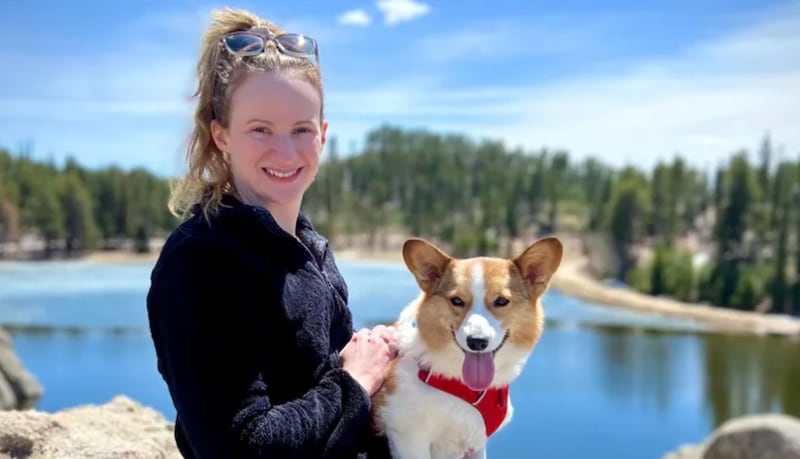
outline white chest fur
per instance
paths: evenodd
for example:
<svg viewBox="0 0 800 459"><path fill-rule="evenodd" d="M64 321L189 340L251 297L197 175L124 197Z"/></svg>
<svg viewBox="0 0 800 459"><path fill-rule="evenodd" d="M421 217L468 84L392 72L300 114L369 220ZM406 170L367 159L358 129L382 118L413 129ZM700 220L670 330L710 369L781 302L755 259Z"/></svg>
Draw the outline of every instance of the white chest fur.
<svg viewBox="0 0 800 459"><path fill-rule="evenodd" d="M401 340L401 347L405 348L404 354L395 367L394 384L395 389L380 408L381 427L389 438L394 459L460 459L466 457L485 458L486 429L482 415L475 407L463 400L426 384L419 377L419 357L419 349L415 331L405 328ZM509 399L504 425L511 420L513 409ZM472 451L472 455L464 456L468 451Z"/></svg>

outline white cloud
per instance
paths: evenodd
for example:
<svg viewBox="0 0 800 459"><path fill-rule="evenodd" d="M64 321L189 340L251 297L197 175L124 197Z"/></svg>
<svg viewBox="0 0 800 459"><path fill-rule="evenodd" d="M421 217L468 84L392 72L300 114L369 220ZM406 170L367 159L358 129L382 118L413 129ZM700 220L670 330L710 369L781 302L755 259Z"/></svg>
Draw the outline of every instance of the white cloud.
<svg viewBox="0 0 800 459"><path fill-rule="evenodd" d="M576 51L585 54L612 47L615 41L615 28L621 18L610 17L572 18L542 16L523 20L511 19L486 19L471 23L463 28L422 37L417 47L425 59L438 62L495 60L527 56L562 55Z"/></svg>
<svg viewBox="0 0 800 459"><path fill-rule="evenodd" d="M370 16L362 9L354 9L344 13L339 16L338 21L341 24L345 25L366 26L370 24L371 20Z"/></svg>
<svg viewBox="0 0 800 459"><path fill-rule="evenodd" d="M391 25L416 19L425 15L430 11L430 5L412 0L377 0L377 8L384 14L384 23Z"/></svg>
<svg viewBox="0 0 800 459"><path fill-rule="evenodd" d="M548 83L500 87L490 85L455 88L444 79L430 79L426 82L332 94L331 117L348 119L348 129L353 129L351 120L363 120L363 131L374 127L377 120L417 127L466 133L471 136L501 139L511 146L566 148L578 157L593 154L613 164L631 163L648 168L660 157L671 157L678 152L700 167L712 167L735 151L744 148L754 150L765 133L769 132L776 146L785 148L785 155L796 156L800 151L800 23L800 8L790 8L768 17L753 26L714 40L700 42L678 53L619 67L603 75L580 75Z"/></svg>
<svg viewBox="0 0 800 459"><path fill-rule="evenodd" d="M576 155L595 154L616 165L628 161L647 167L658 156L671 156L678 151L700 166L710 166L739 148L755 148L765 132L769 131L776 146L784 145L787 156L800 154L800 16L800 5L765 16L750 27L713 40L700 42L677 53L630 64L616 65L604 75L579 74L546 83L526 83L526 74L517 75L515 87L495 84L455 85L448 79L448 66L426 61L417 73L404 71L398 81L384 81L370 87L337 73L343 84L351 84L352 90L331 84L326 87L331 133L340 138L340 147L348 149L351 140L362 141L366 132L384 122L505 140L509 144L535 149L545 146L566 148ZM114 52L90 58L57 53L51 56L3 52L3 62L14 62L15 72L0 72L0 141L10 148L31 137L40 152L75 152L86 164L142 162L150 167L174 168L191 120L191 103L187 99L193 89L194 49L203 23L194 11L188 16L148 17L137 23L137 27L171 33L168 41L159 33L143 40L126 40L113 47ZM284 27L311 34L329 45L351 39L359 31L300 18L284 23ZM595 30L580 24L562 33L559 44L543 40L536 53L559 53L571 50L583 41L592 41L608 23L603 21ZM442 57L462 59L477 55L491 56L492 49L478 46L482 41L463 34ZM504 39L530 39L538 34L510 21ZM368 68L356 70L358 74L371 73ZM48 71L42 71L41 62L48 62ZM463 53L472 45L476 54Z"/></svg>

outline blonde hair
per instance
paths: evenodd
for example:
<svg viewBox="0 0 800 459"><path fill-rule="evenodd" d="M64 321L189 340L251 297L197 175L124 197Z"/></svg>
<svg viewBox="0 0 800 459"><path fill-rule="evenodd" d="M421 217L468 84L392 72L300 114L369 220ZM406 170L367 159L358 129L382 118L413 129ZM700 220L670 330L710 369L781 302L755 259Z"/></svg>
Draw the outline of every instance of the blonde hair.
<svg viewBox="0 0 800 459"><path fill-rule="evenodd" d="M232 55L224 49L222 38L229 33L257 28L265 29L274 34L284 33L280 27L247 11L227 8L211 12L211 23L202 36L200 55L196 68L198 83L193 95L197 100L194 116L194 127L189 138L186 153L188 172L172 189L168 205L170 212L176 216L184 218L191 214L196 205L201 205L205 218L217 212L224 194L233 190L233 178L228 161L212 139L211 123L215 118L224 127L228 128L231 96L247 75L253 72L281 71L305 78L318 90L321 101L323 96L320 68L306 59L286 55L278 51L273 43L269 42L266 51L256 56L242 57Z"/></svg>

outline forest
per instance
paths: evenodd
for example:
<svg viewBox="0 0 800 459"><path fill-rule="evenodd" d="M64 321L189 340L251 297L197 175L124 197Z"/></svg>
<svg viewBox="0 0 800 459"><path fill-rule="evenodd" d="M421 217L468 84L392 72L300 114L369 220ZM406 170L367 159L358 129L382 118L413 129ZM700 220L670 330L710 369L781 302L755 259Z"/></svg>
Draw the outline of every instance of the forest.
<svg viewBox="0 0 800 459"><path fill-rule="evenodd" d="M642 292L723 307L800 315L800 153L788 158L777 156L768 135L754 141L758 151L732 151L710 170L700 170L685 160L692 152L678 153L647 171L635 165L612 167L596 156L577 160L564 150L525 151L506 147L502 142L385 125L370 131L361 150L342 155L335 138L330 138L318 176L306 196L303 208L320 231L336 244L346 245L355 234L370 248L385 247L388 234L418 235L446 244L456 255L509 254L512 241L554 233L580 235L588 241L602 241L609 255L608 271L597 274L620 281ZM149 239L163 237L179 222L165 208L172 181L143 169L122 170L116 167L89 170L70 158L62 165L32 159L28 152L0 151L0 250L29 237L43 241L42 256L79 254L94 249L114 249L130 245L136 250L147 251ZM697 262L700 249L708 258Z"/></svg>

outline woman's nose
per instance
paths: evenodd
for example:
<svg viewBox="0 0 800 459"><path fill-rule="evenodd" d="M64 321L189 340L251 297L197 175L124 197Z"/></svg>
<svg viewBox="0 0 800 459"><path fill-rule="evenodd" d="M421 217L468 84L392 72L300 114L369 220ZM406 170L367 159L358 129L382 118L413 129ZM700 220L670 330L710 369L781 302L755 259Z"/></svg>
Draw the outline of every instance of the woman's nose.
<svg viewBox="0 0 800 459"><path fill-rule="evenodd" d="M274 135L273 153L276 158L286 160L287 162L293 160L295 155L295 151L291 135Z"/></svg>

